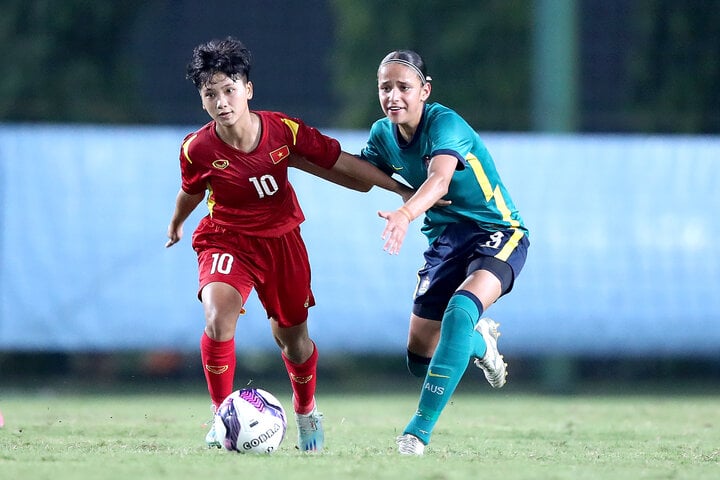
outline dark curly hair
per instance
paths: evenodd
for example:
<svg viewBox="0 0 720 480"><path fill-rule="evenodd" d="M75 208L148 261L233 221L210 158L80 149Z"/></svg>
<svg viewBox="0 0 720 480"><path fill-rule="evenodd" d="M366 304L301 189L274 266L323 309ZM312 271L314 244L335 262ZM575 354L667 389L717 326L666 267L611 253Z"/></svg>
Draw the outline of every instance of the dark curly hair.
<svg viewBox="0 0 720 480"><path fill-rule="evenodd" d="M194 48L191 60L187 66L186 78L192 81L196 88L200 89L208 83L216 73L222 73L234 80L243 79L248 82L252 60L252 54L243 43L230 36L222 40L214 40L201 44Z"/></svg>

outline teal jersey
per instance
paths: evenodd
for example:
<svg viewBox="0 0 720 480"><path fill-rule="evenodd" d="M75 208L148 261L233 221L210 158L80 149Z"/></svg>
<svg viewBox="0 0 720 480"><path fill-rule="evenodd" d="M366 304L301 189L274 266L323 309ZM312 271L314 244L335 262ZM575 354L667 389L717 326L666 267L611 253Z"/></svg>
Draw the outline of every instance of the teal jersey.
<svg viewBox="0 0 720 480"><path fill-rule="evenodd" d="M448 193L444 198L453 202L448 206L431 208L426 212L422 231L431 244L442 233L447 225L460 222L474 222L488 232L510 228L516 228L519 234L527 235L527 229L497 171L493 160L477 132L456 112L438 103L432 103L425 106L423 116L412 140L406 144L399 134L397 127L386 118L380 119L373 124L367 144L361 153L362 157L388 174L396 174L403 178L412 188L417 189L427 180L429 160L440 153L457 157L458 163L450 184Z"/></svg>

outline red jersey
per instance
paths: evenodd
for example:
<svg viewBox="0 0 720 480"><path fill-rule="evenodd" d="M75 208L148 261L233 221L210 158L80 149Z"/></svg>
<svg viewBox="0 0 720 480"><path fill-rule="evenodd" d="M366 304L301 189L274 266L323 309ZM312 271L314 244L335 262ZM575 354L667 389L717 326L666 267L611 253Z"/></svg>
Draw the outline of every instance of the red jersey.
<svg viewBox="0 0 720 480"><path fill-rule="evenodd" d="M214 222L230 230L246 235L265 237L278 237L296 228L305 218L288 178L288 158L291 153L295 153L320 166L329 169L333 167L340 154L339 142L306 125L300 119L290 118L279 112L256 111L261 123L261 135L258 145L252 152L244 153L227 144L219 138L215 130L215 121L211 121L199 130L187 136L182 143L180 157L183 191L192 195L209 190L207 202L210 216Z"/></svg>

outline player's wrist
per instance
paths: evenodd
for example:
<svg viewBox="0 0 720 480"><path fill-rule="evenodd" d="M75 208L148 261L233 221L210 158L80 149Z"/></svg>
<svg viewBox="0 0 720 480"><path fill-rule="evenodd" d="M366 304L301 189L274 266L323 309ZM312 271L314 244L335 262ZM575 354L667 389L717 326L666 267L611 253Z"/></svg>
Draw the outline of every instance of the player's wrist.
<svg viewBox="0 0 720 480"><path fill-rule="evenodd" d="M397 210L406 217L408 221L408 223L410 223L414 220L415 216L412 213L407 207L403 205Z"/></svg>

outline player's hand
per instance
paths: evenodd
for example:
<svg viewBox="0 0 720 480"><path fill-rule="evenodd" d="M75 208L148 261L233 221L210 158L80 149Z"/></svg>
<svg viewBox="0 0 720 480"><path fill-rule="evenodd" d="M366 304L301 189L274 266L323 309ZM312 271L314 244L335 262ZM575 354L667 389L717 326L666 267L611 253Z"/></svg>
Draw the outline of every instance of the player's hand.
<svg viewBox="0 0 720 480"><path fill-rule="evenodd" d="M378 215L386 220L386 225L381 237L385 242L383 249L390 254L398 254L404 241L410 221L408 217L398 209L394 211L378 211Z"/></svg>
<svg viewBox="0 0 720 480"><path fill-rule="evenodd" d="M166 248L170 247L180 241L183 235L183 230L181 225L176 227L171 224L168 228L167 234L168 240L165 245L165 249Z"/></svg>

